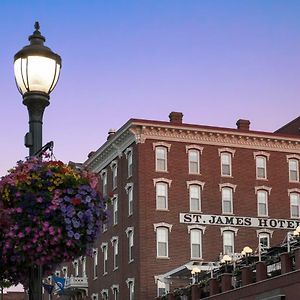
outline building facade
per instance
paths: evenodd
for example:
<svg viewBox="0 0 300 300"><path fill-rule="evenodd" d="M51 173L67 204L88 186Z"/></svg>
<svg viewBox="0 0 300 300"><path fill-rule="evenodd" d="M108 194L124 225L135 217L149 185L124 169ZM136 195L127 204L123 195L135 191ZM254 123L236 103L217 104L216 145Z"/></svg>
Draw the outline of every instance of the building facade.
<svg viewBox="0 0 300 300"><path fill-rule="evenodd" d="M300 225L300 186L299 179L300 137L295 128L299 128L297 119L273 133L252 131L248 120L238 120L236 129L186 124L182 122L183 113L171 112L169 122L131 119L116 132L110 132L108 139L97 151L91 153L84 165L90 170L99 174L100 188L104 194L110 194L112 199L109 209L111 213L111 223L104 226L101 238L95 246L92 257L81 258L68 265L61 267L57 274L67 278L64 297L78 299L82 297L95 300L104 299L137 300L152 299L180 285L180 278L175 273L186 268L188 272L197 263L208 268L213 268L223 255L238 256L244 246L250 246L255 252L280 243L286 238L287 232ZM171 273L173 280L169 280Z"/></svg>

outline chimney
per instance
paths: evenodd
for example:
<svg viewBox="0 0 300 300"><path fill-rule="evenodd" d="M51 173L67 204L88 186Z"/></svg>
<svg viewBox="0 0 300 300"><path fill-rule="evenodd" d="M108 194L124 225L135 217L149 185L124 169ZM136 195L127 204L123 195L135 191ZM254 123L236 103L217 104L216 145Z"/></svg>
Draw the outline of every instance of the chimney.
<svg viewBox="0 0 300 300"><path fill-rule="evenodd" d="M107 140L110 140L116 132L116 130L114 129L109 129L108 133Z"/></svg>
<svg viewBox="0 0 300 300"><path fill-rule="evenodd" d="M182 124L183 114L180 112L171 112L169 115L170 122L176 124Z"/></svg>
<svg viewBox="0 0 300 300"><path fill-rule="evenodd" d="M249 131L250 123L250 121L248 120L243 119L239 119L236 123L237 127L238 130Z"/></svg>

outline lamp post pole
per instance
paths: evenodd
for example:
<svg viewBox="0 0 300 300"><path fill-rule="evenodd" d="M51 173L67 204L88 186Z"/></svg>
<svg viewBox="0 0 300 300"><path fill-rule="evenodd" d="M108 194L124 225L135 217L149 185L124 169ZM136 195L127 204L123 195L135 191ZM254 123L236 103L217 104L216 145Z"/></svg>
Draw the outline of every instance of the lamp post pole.
<svg viewBox="0 0 300 300"><path fill-rule="evenodd" d="M29 156L32 157L42 148L42 137L43 115L45 108L50 104L49 99L49 95L54 88L58 80L61 67L61 60L60 56L52 52L50 48L44 46L45 39L41 34L39 30L39 23L35 22L35 31L29 37L30 44L25 47L15 54L14 61L14 67L16 83L19 90L23 98L23 104L27 107L29 116L29 131L25 136L25 146L29 148ZM42 287L43 265L33 264L29 271L29 300L42 300Z"/></svg>

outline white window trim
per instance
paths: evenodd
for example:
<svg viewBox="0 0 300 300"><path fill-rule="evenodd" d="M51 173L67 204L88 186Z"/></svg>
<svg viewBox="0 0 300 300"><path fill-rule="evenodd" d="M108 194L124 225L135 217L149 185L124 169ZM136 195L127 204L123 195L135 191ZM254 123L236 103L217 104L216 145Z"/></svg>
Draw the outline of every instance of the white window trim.
<svg viewBox="0 0 300 300"><path fill-rule="evenodd" d="M111 291L114 292L115 288L118 292L119 294L119 284L114 284L111 286Z"/></svg>
<svg viewBox="0 0 300 300"><path fill-rule="evenodd" d="M253 189L255 189L255 193L256 195L258 191L263 190L267 191L269 196L271 193L272 188L271 187L263 186L265 185L261 186L257 186Z"/></svg>
<svg viewBox="0 0 300 300"><path fill-rule="evenodd" d="M94 248L92 249L93 265L93 280L97 279L98 277L97 271L96 269L98 266L98 248ZM96 256L96 260L95 262L95 258ZM95 264L96 261L96 266Z"/></svg>
<svg viewBox="0 0 300 300"><path fill-rule="evenodd" d="M191 230L196 229L198 229L202 231L204 235L206 228L206 226L198 225L190 225L186 228L188 229L188 234L190 234Z"/></svg>
<svg viewBox="0 0 300 300"><path fill-rule="evenodd" d="M265 233L270 235L270 238L272 238L274 230L273 232L273 230L265 229L258 229L257 231L256 229L257 237L259 237L259 235Z"/></svg>
<svg viewBox="0 0 300 300"><path fill-rule="evenodd" d="M300 219L300 193L297 191L300 189L295 188L293 189L289 189L289 197L290 213L290 218L295 219ZM291 198L291 194L296 194L298 195L299 203L298 210L299 216L292 216L292 211ZM295 190L291 192L290 192L291 190Z"/></svg>
<svg viewBox="0 0 300 300"><path fill-rule="evenodd" d="M100 176L102 180L104 176L107 175L107 169L103 169L100 173Z"/></svg>
<svg viewBox="0 0 300 300"><path fill-rule="evenodd" d="M111 241L111 242L113 249L113 260L115 259L115 251L114 253L115 247L114 248L115 244L117 248L117 256L119 256L119 250L120 252L119 245L119 237L117 236L113 236L110 241ZM119 266L118 267L117 262L113 261L113 266L113 270L117 270Z"/></svg>
<svg viewBox="0 0 300 300"><path fill-rule="evenodd" d="M75 259L72 263L74 269L75 277L78 277L79 273L79 260L77 259Z"/></svg>
<svg viewBox="0 0 300 300"><path fill-rule="evenodd" d="M237 235L239 229L234 227L229 226L227 227L222 227L220 228L221 234L223 237L223 232L226 231L230 231L234 232L234 236L238 236Z"/></svg>
<svg viewBox="0 0 300 300"><path fill-rule="evenodd" d="M193 227L193 228L188 228L188 232L190 234L190 258L191 260L202 260L202 257L203 257L202 249L203 249L203 241L202 242L203 234L204 234L204 232L203 229L202 229L204 227L204 230L205 230L205 226L201 226L202 228L199 228L200 226L198 225L199 227L196 227L196 226L188 226L188 227ZM192 232L192 230L196 230L202 232L200 234L201 234L201 238L200 238L200 257L194 257L192 256L192 240L191 240L191 232Z"/></svg>
<svg viewBox="0 0 300 300"><path fill-rule="evenodd" d="M128 154L131 153L132 154L133 149L132 145L131 147L128 147L124 152L126 159L128 158Z"/></svg>
<svg viewBox="0 0 300 300"><path fill-rule="evenodd" d="M254 158L255 160L257 156L263 156L267 158L268 161L270 156L270 155L271 154L264 151L257 151L253 153Z"/></svg>
<svg viewBox="0 0 300 300"><path fill-rule="evenodd" d="M66 279L68 276L68 267L67 266L63 266L62 269L62 273Z"/></svg>
<svg viewBox="0 0 300 300"><path fill-rule="evenodd" d="M196 180L190 180L192 181L188 181L186 182L187 188L188 190L189 188L189 186L192 185L199 185L201 187L201 191L203 191L205 183L205 182L200 181Z"/></svg>
<svg viewBox="0 0 300 300"><path fill-rule="evenodd" d="M300 155L294 154L289 154L291 155L286 155L287 159L287 161L288 163L290 159L295 159L299 161L300 161Z"/></svg>
<svg viewBox="0 0 300 300"><path fill-rule="evenodd" d="M125 186L126 193L128 194L128 192L129 188L133 188L133 183L129 182L131 183L127 183Z"/></svg>
<svg viewBox="0 0 300 300"><path fill-rule="evenodd" d="M233 155L231 153L227 152L221 152L220 155L220 173L221 177L228 177L226 178L231 177L231 178L233 177L232 174L232 161ZM222 160L222 155L224 154L229 155L230 162L229 165L229 174L223 174L223 170L222 165L223 167Z"/></svg>
<svg viewBox="0 0 300 300"><path fill-rule="evenodd" d="M300 156L298 155L287 155L288 170L289 182L294 182L298 183L299 181L299 172ZM291 174L290 171L291 171L290 168L290 160L296 160L297 162L297 178L296 180L292 180L290 174Z"/></svg>
<svg viewBox="0 0 300 300"><path fill-rule="evenodd" d="M115 169L113 168L118 167L118 161L117 160L113 160L110 164L111 165L109 165L111 169Z"/></svg>
<svg viewBox="0 0 300 300"><path fill-rule="evenodd" d="M229 183L222 183L220 184L219 185L219 189L221 193L222 189L222 188L227 187L232 189L234 193L236 190L237 185Z"/></svg>
<svg viewBox="0 0 300 300"><path fill-rule="evenodd" d="M153 183L155 187L156 185L156 183L161 182L167 183L170 188L171 186L172 181L171 179L163 178L153 178Z"/></svg>
<svg viewBox="0 0 300 300"><path fill-rule="evenodd" d="M129 283L132 282L134 286L135 282L135 279L133 278L127 278L126 281L127 286L129 289Z"/></svg>
<svg viewBox="0 0 300 300"><path fill-rule="evenodd" d="M269 200L268 195L269 195L269 191L268 191L264 189L258 189L256 192L257 196L259 191L264 192L268 193L267 194L267 197L265 205L266 205L266 215L260 214L259 211L259 205L258 196L257 199L257 215L260 217L268 217L269 215L269 210L268 208L269 204L268 206L269 202L268 204Z"/></svg>
<svg viewBox="0 0 300 300"><path fill-rule="evenodd" d="M227 148L222 148L218 149L218 153L221 158L221 154L223 153L227 153L226 152L231 154L233 159L234 156L236 151L236 150L229 148L225 147Z"/></svg>
<svg viewBox="0 0 300 300"><path fill-rule="evenodd" d="M125 231L126 235L128 239L128 244L129 242L129 233L131 232L133 236L133 238L132 242L133 242L132 246L134 246L134 227L127 227ZM129 263L135 260L131 257L132 258L128 261ZM128 252L129 250L129 243L128 245ZM132 252L131 255L132 257ZM128 256L129 258L129 255Z"/></svg>
<svg viewBox="0 0 300 300"><path fill-rule="evenodd" d="M108 298L108 289L102 289L101 292L100 291L102 298L104 295L105 294Z"/></svg>
<svg viewBox="0 0 300 300"><path fill-rule="evenodd" d="M108 255L108 244L107 242L103 242L100 247L101 247L101 249L103 253L103 264L104 262L104 258L105 252L104 254L104 249L106 249L106 256L109 256ZM103 269L103 275L106 275L108 272L108 270L104 270L104 266ZM107 257L107 261L108 259L108 257Z"/></svg>
<svg viewBox="0 0 300 300"><path fill-rule="evenodd" d="M291 193L296 193L300 194L300 189L298 188L291 188L293 189L288 189L288 195L289 197Z"/></svg>
<svg viewBox="0 0 300 300"><path fill-rule="evenodd" d="M203 151L203 149L204 147L194 144L190 145L186 145L186 153L190 152L189 151L189 150L193 150L194 149L199 151L201 155Z"/></svg>
<svg viewBox="0 0 300 300"><path fill-rule="evenodd" d="M117 225L118 223L118 218L117 216L117 220L115 220L115 201L117 204L117 209L116 211L118 216L118 214L119 209L118 205L119 207L118 194L114 194L112 198L112 199L111 203L112 201L113 211L113 225Z"/></svg>
<svg viewBox="0 0 300 300"><path fill-rule="evenodd" d="M99 298L98 294L99 293L94 293L91 295L91 299L94 300L98 300L99 299L98 296Z"/></svg>
<svg viewBox="0 0 300 300"><path fill-rule="evenodd" d="M165 227L169 229L169 233L170 231L171 233L172 227L174 225L163 222L159 222L161 223L157 223L153 224L155 233L158 227Z"/></svg>
<svg viewBox="0 0 300 300"><path fill-rule="evenodd" d="M153 145L153 149L155 152L156 147L163 147L167 148L168 152L170 152L171 145L170 143L160 142L154 142Z"/></svg>
<svg viewBox="0 0 300 300"><path fill-rule="evenodd" d="M168 181L162 180L158 180L154 179L152 180L156 183L154 183L155 191L156 206L156 210L161 211L168 211L168 205L169 191L170 185L172 180ZM168 185L166 188L166 207L164 208L159 208L157 204L158 204L157 199L157 184L159 184L162 183Z"/></svg>
<svg viewBox="0 0 300 300"><path fill-rule="evenodd" d="M189 206L190 212L198 212L198 213L202 211L202 185L196 184L186 184L188 185L189 199ZM199 206L199 210L192 210L191 207L191 200L190 187L193 186L197 186L199 189L199 200L198 198L199 204L198 202Z"/></svg>

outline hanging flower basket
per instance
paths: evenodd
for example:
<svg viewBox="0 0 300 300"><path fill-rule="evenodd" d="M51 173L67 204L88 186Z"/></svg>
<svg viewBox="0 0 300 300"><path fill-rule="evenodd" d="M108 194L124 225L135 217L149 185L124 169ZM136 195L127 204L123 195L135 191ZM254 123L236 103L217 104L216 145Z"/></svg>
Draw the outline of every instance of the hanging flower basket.
<svg viewBox="0 0 300 300"><path fill-rule="evenodd" d="M6 279L16 284L21 283L26 285L28 276L28 269L33 265L42 265L45 274L53 270L55 266L63 261L70 261L79 256L88 254L91 250L94 242L99 236L101 226L108 218L106 207L106 203L108 199L104 199L97 191L97 177L85 171L75 170L60 161L47 161L36 158L31 158L25 161L19 161L14 169L10 170L8 175L1 178L0 185L0 279Z"/></svg>

